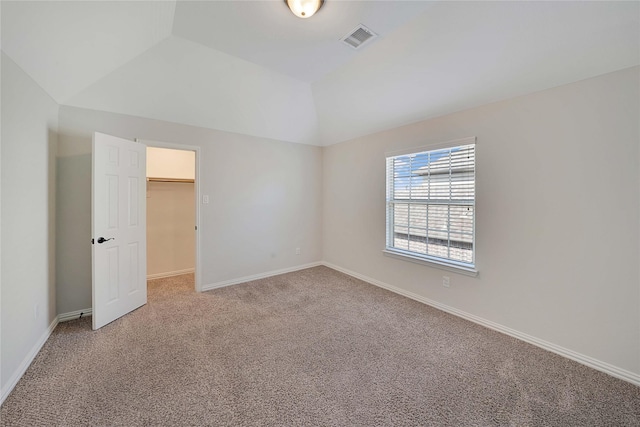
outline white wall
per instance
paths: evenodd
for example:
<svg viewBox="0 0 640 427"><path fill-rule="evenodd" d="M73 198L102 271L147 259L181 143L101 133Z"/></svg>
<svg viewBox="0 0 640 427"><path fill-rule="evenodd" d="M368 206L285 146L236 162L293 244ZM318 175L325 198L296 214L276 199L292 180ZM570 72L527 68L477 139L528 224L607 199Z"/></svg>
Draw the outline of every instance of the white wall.
<svg viewBox="0 0 640 427"><path fill-rule="evenodd" d="M206 285L304 264L321 260L321 178L322 152L320 147L279 141L130 116L62 106L59 114L57 267L58 309L60 313L91 307L90 215L91 133L96 131L131 139L138 138L201 147L200 191L210 197L211 204L201 206L201 242L202 284ZM297 247L301 247L301 255L294 254Z"/></svg>
<svg viewBox="0 0 640 427"><path fill-rule="evenodd" d="M155 147L147 147L147 165L146 177L166 178L189 179L195 179L195 152L186 150L177 150Z"/></svg>
<svg viewBox="0 0 640 427"><path fill-rule="evenodd" d="M49 327L56 317L55 260L54 250L55 238L55 160L58 105L7 56L2 52L2 99L2 150L1 167L2 217L1 232L2 236L1 283L1 359L0 380L3 396L22 372L23 365L38 348Z"/></svg>
<svg viewBox="0 0 640 427"><path fill-rule="evenodd" d="M341 267L560 346L633 373L640 374L640 238L640 127L640 68L635 67L572 84L425 121L326 147L323 159L323 259ZM480 277L474 278L384 256L385 232L385 152L462 138L477 135L477 265ZM443 273L451 277L451 288L441 286Z"/></svg>
<svg viewBox="0 0 640 427"><path fill-rule="evenodd" d="M153 277L172 275L179 272L195 269L195 225L196 221L194 183L169 182L147 182L147 275Z"/></svg>

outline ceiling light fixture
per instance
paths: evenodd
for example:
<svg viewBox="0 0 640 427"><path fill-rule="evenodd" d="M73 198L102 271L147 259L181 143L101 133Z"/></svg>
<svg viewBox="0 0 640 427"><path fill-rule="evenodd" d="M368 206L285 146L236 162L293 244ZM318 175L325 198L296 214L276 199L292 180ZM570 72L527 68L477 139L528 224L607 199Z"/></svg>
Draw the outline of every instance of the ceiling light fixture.
<svg viewBox="0 0 640 427"><path fill-rule="evenodd" d="M323 6L324 0L284 0L287 5L292 12L292 13L301 18L308 18L312 16Z"/></svg>

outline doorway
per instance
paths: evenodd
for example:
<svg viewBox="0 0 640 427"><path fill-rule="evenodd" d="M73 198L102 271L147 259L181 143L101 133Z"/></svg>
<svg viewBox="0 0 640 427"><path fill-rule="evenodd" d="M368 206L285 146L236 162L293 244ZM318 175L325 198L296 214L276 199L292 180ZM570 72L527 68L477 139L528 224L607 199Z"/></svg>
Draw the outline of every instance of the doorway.
<svg viewBox="0 0 640 427"><path fill-rule="evenodd" d="M198 229L199 219L199 188L198 175L199 147L165 143L155 141L137 140L147 146L147 190L146 194L147 216L147 280L165 278L193 273L195 290L200 292L199 250L200 246Z"/></svg>

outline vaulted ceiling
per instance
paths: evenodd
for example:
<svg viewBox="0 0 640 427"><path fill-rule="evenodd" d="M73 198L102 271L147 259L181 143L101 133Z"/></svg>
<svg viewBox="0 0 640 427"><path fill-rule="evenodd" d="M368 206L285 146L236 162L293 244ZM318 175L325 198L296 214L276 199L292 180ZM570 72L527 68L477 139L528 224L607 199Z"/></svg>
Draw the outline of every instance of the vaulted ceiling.
<svg viewBox="0 0 640 427"><path fill-rule="evenodd" d="M301 143L327 145L396 126L556 86L640 64L640 2L463 2L326 0L322 9L310 19L297 19L282 1L234 1L148 1L2 2L2 50L60 104L133 115ZM380 36L357 52L339 40L361 22Z"/></svg>

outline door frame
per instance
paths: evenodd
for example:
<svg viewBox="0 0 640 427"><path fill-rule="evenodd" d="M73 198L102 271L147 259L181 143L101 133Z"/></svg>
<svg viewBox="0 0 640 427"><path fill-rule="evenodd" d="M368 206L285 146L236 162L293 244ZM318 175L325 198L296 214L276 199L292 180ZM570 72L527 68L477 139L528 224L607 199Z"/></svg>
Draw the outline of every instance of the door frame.
<svg viewBox="0 0 640 427"><path fill-rule="evenodd" d="M197 146L164 142L140 138L136 138L136 141L148 147L164 148L185 151L191 151L195 152L195 186L194 190L195 194L194 200L195 206L195 258L195 292L202 292L201 267L201 221L200 202L201 198L200 191L200 159L201 155L200 151L201 147ZM146 203L146 193L145 195L145 205Z"/></svg>

